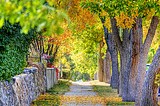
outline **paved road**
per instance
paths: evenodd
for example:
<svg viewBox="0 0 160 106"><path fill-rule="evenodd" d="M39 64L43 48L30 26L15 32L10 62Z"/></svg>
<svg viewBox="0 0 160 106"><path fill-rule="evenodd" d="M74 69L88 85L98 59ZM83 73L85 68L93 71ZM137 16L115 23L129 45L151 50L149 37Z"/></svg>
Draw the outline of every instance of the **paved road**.
<svg viewBox="0 0 160 106"><path fill-rule="evenodd" d="M97 93L93 91L93 88L89 82L84 82L78 81L80 82L72 82L72 86L70 86L70 91L65 93L65 94L62 99L63 103L62 106L105 106L102 98L97 96Z"/></svg>

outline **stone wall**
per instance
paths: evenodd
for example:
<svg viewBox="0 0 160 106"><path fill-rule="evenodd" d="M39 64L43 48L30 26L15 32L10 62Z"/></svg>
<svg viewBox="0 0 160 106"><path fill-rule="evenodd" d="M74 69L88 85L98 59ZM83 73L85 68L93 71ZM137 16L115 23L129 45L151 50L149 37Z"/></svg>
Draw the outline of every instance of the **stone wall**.
<svg viewBox="0 0 160 106"><path fill-rule="evenodd" d="M37 64L39 65L35 65L39 68L34 67L30 68L26 68L22 73L22 74L15 76L10 83L7 81L0 82L0 106L30 106L32 101L34 100L42 94L44 94L46 90L47 83L46 82L46 70L42 64Z"/></svg>

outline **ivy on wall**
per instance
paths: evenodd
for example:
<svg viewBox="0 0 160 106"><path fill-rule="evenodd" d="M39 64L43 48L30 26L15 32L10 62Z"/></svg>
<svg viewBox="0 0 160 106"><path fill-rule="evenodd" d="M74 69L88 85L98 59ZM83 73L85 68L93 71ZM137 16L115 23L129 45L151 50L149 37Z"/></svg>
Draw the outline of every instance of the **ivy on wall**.
<svg viewBox="0 0 160 106"><path fill-rule="evenodd" d="M28 33L28 34L21 33L21 29L22 29L19 23L17 23L13 25L6 21L3 26L0 30L0 60L0 79L1 81L6 80L10 81L12 77L16 75L21 73L24 69L24 67L26 64L26 55L28 52L29 47L33 40L37 39L38 35L35 29L31 29Z"/></svg>

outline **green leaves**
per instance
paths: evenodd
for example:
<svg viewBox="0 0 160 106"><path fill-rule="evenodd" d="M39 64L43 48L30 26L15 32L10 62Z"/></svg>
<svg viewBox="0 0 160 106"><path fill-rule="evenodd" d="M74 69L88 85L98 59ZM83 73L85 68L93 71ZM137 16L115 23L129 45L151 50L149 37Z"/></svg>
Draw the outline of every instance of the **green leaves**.
<svg viewBox="0 0 160 106"><path fill-rule="evenodd" d="M56 32L58 35L63 33L64 32L63 28L59 27L58 27Z"/></svg>
<svg viewBox="0 0 160 106"><path fill-rule="evenodd" d="M6 21L5 22L3 26L0 30L0 59L1 57L0 66L0 80L6 80L10 81L12 77L21 73L21 71L23 71L25 64L26 66L25 58L28 51L28 49L32 41L36 39L37 35L35 32L37 30L27 28L30 24L28 23L24 24L26 25L26 30L24 26L23 28L19 25L21 24L16 24L12 25L12 24ZM25 30L23 32L29 33L27 34L21 33L21 30Z"/></svg>
<svg viewBox="0 0 160 106"><path fill-rule="evenodd" d="M47 0L48 4L49 2L49 5L46 5L45 2L47 1L44 0L34 0L30 1L22 0L21 1L15 0L14 2L10 1L8 1L2 0L0 4L0 11L1 15L0 22L0 29L3 25L5 19L6 20L10 22L12 24L16 23L20 23L20 24L22 28L21 34L22 33L28 34L27 33L31 28L38 27L37 30L38 31L40 31L44 29L50 29L48 30L46 30L45 34L52 35L50 34L55 33L57 32L58 34L62 32L61 28L59 28L61 24L59 22L55 22L55 20L58 21L65 21L62 19L64 19L68 20L68 15L67 17L66 12L62 11L58 11L54 8L52 6L55 1L53 0ZM52 30L50 30L54 25L57 27L58 31ZM49 24L49 23L53 23L54 24ZM27 22L27 26L26 24Z"/></svg>
<svg viewBox="0 0 160 106"><path fill-rule="evenodd" d="M81 2L81 7L86 8L90 11L96 13L98 16L102 11L103 10L108 13L110 17L112 17L116 15L120 15L121 12L127 13L130 17L132 15L131 12L132 11L137 11L139 16L144 16L144 14L147 15L149 15L144 12L144 11L148 11L147 10L151 11L151 9L155 9L154 13L156 13L158 15L160 13L159 8L160 10L160 5L159 1L154 1L138 0L135 1L131 0L104 0L101 2L97 2L96 0L94 1Z"/></svg>

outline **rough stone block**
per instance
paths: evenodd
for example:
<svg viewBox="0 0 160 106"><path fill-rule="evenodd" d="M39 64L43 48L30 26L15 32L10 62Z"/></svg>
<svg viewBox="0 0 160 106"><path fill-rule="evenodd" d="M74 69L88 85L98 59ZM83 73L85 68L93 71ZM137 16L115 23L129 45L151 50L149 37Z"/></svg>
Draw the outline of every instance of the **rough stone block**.
<svg viewBox="0 0 160 106"><path fill-rule="evenodd" d="M0 82L0 106L30 106L32 101L34 100L43 93L45 93L46 83L46 70L42 64L37 65L39 66L38 68L34 67L30 68L27 68L22 72L23 74L13 77L13 80L9 83L6 81Z"/></svg>

